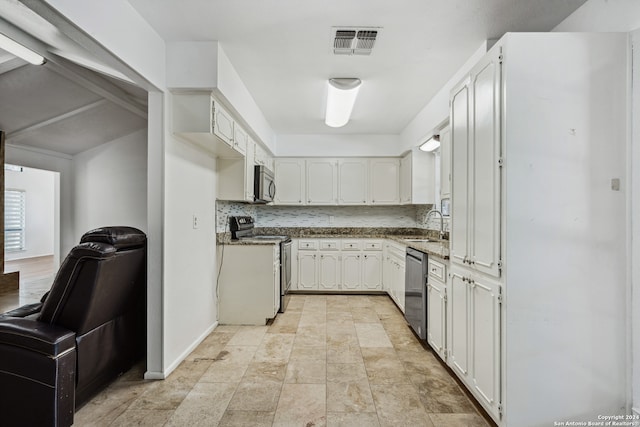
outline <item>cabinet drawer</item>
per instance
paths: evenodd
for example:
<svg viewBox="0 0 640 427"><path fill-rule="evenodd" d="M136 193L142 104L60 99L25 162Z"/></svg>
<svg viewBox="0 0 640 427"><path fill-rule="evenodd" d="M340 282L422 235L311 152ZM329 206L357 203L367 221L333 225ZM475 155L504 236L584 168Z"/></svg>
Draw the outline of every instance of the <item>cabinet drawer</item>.
<svg viewBox="0 0 640 427"><path fill-rule="evenodd" d="M318 241L316 240L299 240L298 250L317 250L318 248Z"/></svg>
<svg viewBox="0 0 640 427"><path fill-rule="evenodd" d="M443 282L446 282L446 266L443 264L430 258L428 260L428 275L437 279Z"/></svg>
<svg viewBox="0 0 640 427"><path fill-rule="evenodd" d="M382 241L381 241L375 240L377 241L364 241L364 250L367 251L381 251L382 249Z"/></svg>
<svg viewBox="0 0 640 427"><path fill-rule="evenodd" d="M393 243L389 243L387 247L387 252L389 255L404 259L406 254L406 246L401 246Z"/></svg>
<svg viewBox="0 0 640 427"><path fill-rule="evenodd" d="M342 250L347 251L357 251L361 249L361 242L358 240L343 240L341 246L342 246Z"/></svg>
<svg viewBox="0 0 640 427"><path fill-rule="evenodd" d="M321 250L338 250L339 246L338 241L334 240L320 240L320 244L319 245Z"/></svg>

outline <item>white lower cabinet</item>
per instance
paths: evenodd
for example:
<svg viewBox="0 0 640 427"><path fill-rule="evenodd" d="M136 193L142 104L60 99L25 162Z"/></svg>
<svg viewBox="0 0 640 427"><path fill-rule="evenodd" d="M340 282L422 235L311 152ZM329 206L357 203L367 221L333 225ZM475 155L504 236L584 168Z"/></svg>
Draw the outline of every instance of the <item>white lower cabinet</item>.
<svg viewBox="0 0 640 427"><path fill-rule="evenodd" d="M385 241L385 250L383 270L384 286L385 289L404 314L405 290L405 266L406 246L389 241Z"/></svg>
<svg viewBox="0 0 640 427"><path fill-rule="evenodd" d="M450 276L450 287L447 300L448 317L447 322L448 364L489 413L499 418L501 409L501 387L500 380L501 358L500 350L501 342L501 284L496 280L452 264Z"/></svg>
<svg viewBox="0 0 640 427"><path fill-rule="evenodd" d="M427 342L442 360L446 360L446 331L447 324L446 320L447 308L446 264L444 260L439 259L429 256L428 261L427 302Z"/></svg>
<svg viewBox="0 0 640 427"><path fill-rule="evenodd" d="M294 257L297 261L297 281L291 285L293 289L302 290L333 291L383 291L382 268L382 240L378 239L295 239L293 247L298 249Z"/></svg>
<svg viewBox="0 0 640 427"><path fill-rule="evenodd" d="M362 272L362 261L360 253L356 252L346 253L342 255L342 290L356 290L361 289L362 281L361 270Z"/></svg>
<svg viewBox="0 0 640 427"><path fill-rule="evenodd" d="M222 265L218 265L219 271L219 324L256 325L264 325L268 319L274 318L278 311L280 303L280 265L279 258L280 254L279 245L260 244L262 245L234 245L218 246L218 260L222 260ZM247 263L246 259L251 259L252 263ZM224 249L224 256L220 255Z"/></svg>
<svg viewBox="0 0 640 427"><path fill-rule="evenodd" d="M297 258L298 274L298 284L297 289L302 290L318 290L317 255L314 249L311 253L311 251L299 250Z"/></svg>
<svg viewBox="0 0 640 427"><path fill-rule="evenodd" d="M318 290L339 290L341 287L340 275L341 271L341 262L339 252L319 252L318 279Z"/></svg>
<svg viewBox="0 0 640 427"><path fill-rule="evenodd" d="M382 281L382 253L365 252L361 258L361 269L362 275L361 284L361 288L365 290L383 290Z"/></svg>

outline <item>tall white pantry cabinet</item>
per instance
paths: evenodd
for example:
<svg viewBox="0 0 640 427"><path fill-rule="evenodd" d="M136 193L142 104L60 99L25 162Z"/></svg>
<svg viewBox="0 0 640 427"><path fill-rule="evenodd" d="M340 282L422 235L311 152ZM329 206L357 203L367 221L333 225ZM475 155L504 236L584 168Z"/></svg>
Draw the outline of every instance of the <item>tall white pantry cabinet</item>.
<svg viewBox="0 0 640 427"><path fill-rule="evenodd" d="M627 361L627 234L627 99L630 85L627 77L629 49L626 33L510 33L504 36L451 92L452 200L451 262L447 314L447 362L500 426L534 427L569 421L598 421L598 415L629 414L626 392L630 376Z"/></svg>

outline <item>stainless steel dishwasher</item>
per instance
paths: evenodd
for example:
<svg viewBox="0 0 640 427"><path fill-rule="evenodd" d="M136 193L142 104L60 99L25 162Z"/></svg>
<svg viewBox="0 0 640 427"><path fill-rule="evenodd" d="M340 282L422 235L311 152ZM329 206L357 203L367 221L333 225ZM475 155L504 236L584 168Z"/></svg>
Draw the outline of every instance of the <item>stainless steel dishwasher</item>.
<svg viewBox="0 0 640 427"><path fill-rule="evenodd" d="M427 288L426 290L428 272L427 271L427 254L412 248L407 247L406 254L405 293L405 318L414 331L420 339L426 340L427 328Z"/></svg>

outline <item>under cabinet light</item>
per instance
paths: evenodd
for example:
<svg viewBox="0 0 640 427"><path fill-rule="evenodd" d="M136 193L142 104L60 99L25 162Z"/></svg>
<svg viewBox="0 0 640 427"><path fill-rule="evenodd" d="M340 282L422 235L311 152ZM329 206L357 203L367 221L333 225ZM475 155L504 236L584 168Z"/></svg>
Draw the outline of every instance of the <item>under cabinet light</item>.
<svg viewBox="0 0 640 427"><path fill-rule="evenodd" d="M432 135L427 141L420 145L419 150L427 152L431 152L435 150L440 147L440 139L439 135Z"/></svg>
<svg viewBox="0 0 640 427"><path fill-rule="evenodd" d="M357 78L333 78L328 80L328 93L325 122L329 127L340 127L346 125L348 122L361 84L361 80Z"/></svg>
<svg viewBox="0 0 640 427"><path fill-rule="evenodd" d="M0 33L0 47L10 53L32 64L37 65L42 65L46 62L44 57L35 52L10 38Z"/></svg>

